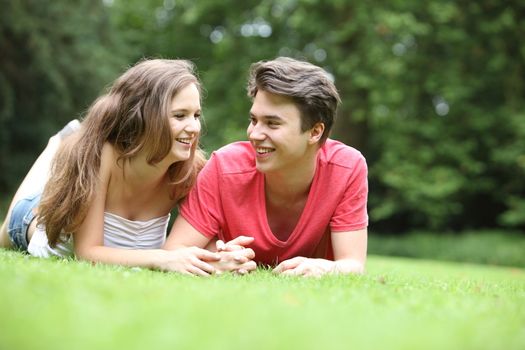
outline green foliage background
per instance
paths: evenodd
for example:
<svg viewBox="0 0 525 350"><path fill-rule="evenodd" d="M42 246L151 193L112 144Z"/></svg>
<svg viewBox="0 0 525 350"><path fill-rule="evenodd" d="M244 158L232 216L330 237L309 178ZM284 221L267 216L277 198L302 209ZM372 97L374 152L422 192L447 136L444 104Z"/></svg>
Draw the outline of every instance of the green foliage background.
<svg viewBox="0 0 525 350"><path fill-rule="evenodd" d="M209 152L228 142L244 139L250 103L244 89L247 71L252 62L282 55L305 59L323 67L332 74L344 101L332 136L363 151L369 163L370 194L369 207L371 226L377 231L404 231L413 229L458 230L496 227L522 230L525 226L525 40L525 4L521 1L482 0L477 2L432 0L355 1L287 0L240 1L140 0L69 1L1 0L0 29L0 197L9 198L50 135L68 120L81 114L95 97L125 68L143 57L188 58L197 64L207 93L204 100L207 131L202 143Z"/></svg>

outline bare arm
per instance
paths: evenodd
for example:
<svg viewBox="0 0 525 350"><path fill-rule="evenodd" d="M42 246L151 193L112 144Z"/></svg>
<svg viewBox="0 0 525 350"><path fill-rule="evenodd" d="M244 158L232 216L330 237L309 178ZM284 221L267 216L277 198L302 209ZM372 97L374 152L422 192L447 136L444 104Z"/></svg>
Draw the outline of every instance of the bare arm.
<svg viewBox="0 0 525 350"><path fill-rule="evenodd" d="M191 225L186 219L179 215L174 222L170 234L165 243L163 248L169 250L176 249L182 247L189 247L193 246L197 247L202 248L206 247L211 240L202 234Z"/></svg>
<svg viewBox="0 0 525 350"><path fill-rule="evenodd" d="M361 230L342 232L332 232L331 236L334 255L334 261L323 259L315 259L302 257L298 257L287 260L278 265L273 271L287 275L320 276L329 273L340 273L342 274L355 273L359 274L364 273L366 260L367 246L367 228Z"/></svg>
<svg viewBox="0 0 525 350"><path fill-rule="evenodd" d="M361 230L353 231L332 233L332 242L334 254L335 266L335 272L342 273L364 273L367 253L367 228Z"/></svg>

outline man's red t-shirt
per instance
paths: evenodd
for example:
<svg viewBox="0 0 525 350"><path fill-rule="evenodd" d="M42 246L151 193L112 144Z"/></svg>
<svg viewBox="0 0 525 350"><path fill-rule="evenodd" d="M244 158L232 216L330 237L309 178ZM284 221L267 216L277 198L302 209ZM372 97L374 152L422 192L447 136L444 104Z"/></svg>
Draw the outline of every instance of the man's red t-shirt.
<svg viewBox="0 0 525 350"><path fill-rule="evenodd" d="M295 228L286 241L282 241L276 238L271 231L267 220L264 187L264 175L256 170L254 150L248 142L237 142L226 146L213 153L210 159L198 177L197 183L181 206L180 213L195 229L205 236L211 239L216 237L226 242L241 235L255 237L255 241L250 246L255 252L255 261L262 264L275 265L282 261L298 256L331 258L330 233L359 230L367 227L368 219L366 204L368 190L366 161L359 151L340 142L328 139L318 152L316 170L305 207Z"/></svg>

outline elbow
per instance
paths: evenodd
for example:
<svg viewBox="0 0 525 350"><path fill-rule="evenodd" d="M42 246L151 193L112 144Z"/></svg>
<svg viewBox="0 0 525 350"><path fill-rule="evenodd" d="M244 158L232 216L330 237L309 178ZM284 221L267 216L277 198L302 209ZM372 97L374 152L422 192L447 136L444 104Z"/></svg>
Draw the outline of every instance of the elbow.
<svg viewBox="0 0 525 350"><path fill-rule="evenodd" d="M352 259L342 259L344 260L340 260L336 261L335 266L336 273L345 274L364 275L365 273L365 263L362 261L360 261Z"/></svg>
<svg viewBox="0 0 525 350"><path fill-rule="evenodd" d="M79 247L75 247L75 256L77 260L82 261L92 262L93 263L97 261L96 256L96 249L93 248L95 247L88 247L90 248L85 247L81 248Z"/></svg>

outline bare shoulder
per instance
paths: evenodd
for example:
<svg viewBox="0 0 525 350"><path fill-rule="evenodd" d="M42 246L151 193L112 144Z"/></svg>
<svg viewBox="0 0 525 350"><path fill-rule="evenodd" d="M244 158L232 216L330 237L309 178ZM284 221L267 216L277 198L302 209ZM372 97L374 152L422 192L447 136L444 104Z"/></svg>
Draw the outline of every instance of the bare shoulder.
<svg viewBox="0 0 525 350"><path fill-rule="evenodd" d="M109 142L105 142L102 148L101 155L100 168L100 172L101 180L105 181L109 181L109 177L111 173L114 166L116 166L117 158L117 154L113 146Z"/></svg>
<svg viewBox="0 0 525 350"><path fill-rule="evenodd" d="M115 162L117 158L117 153L113 145L112 146L109 142L105 142L102 148L101 155L101 162L108 162L110 161Z"/></svg>

